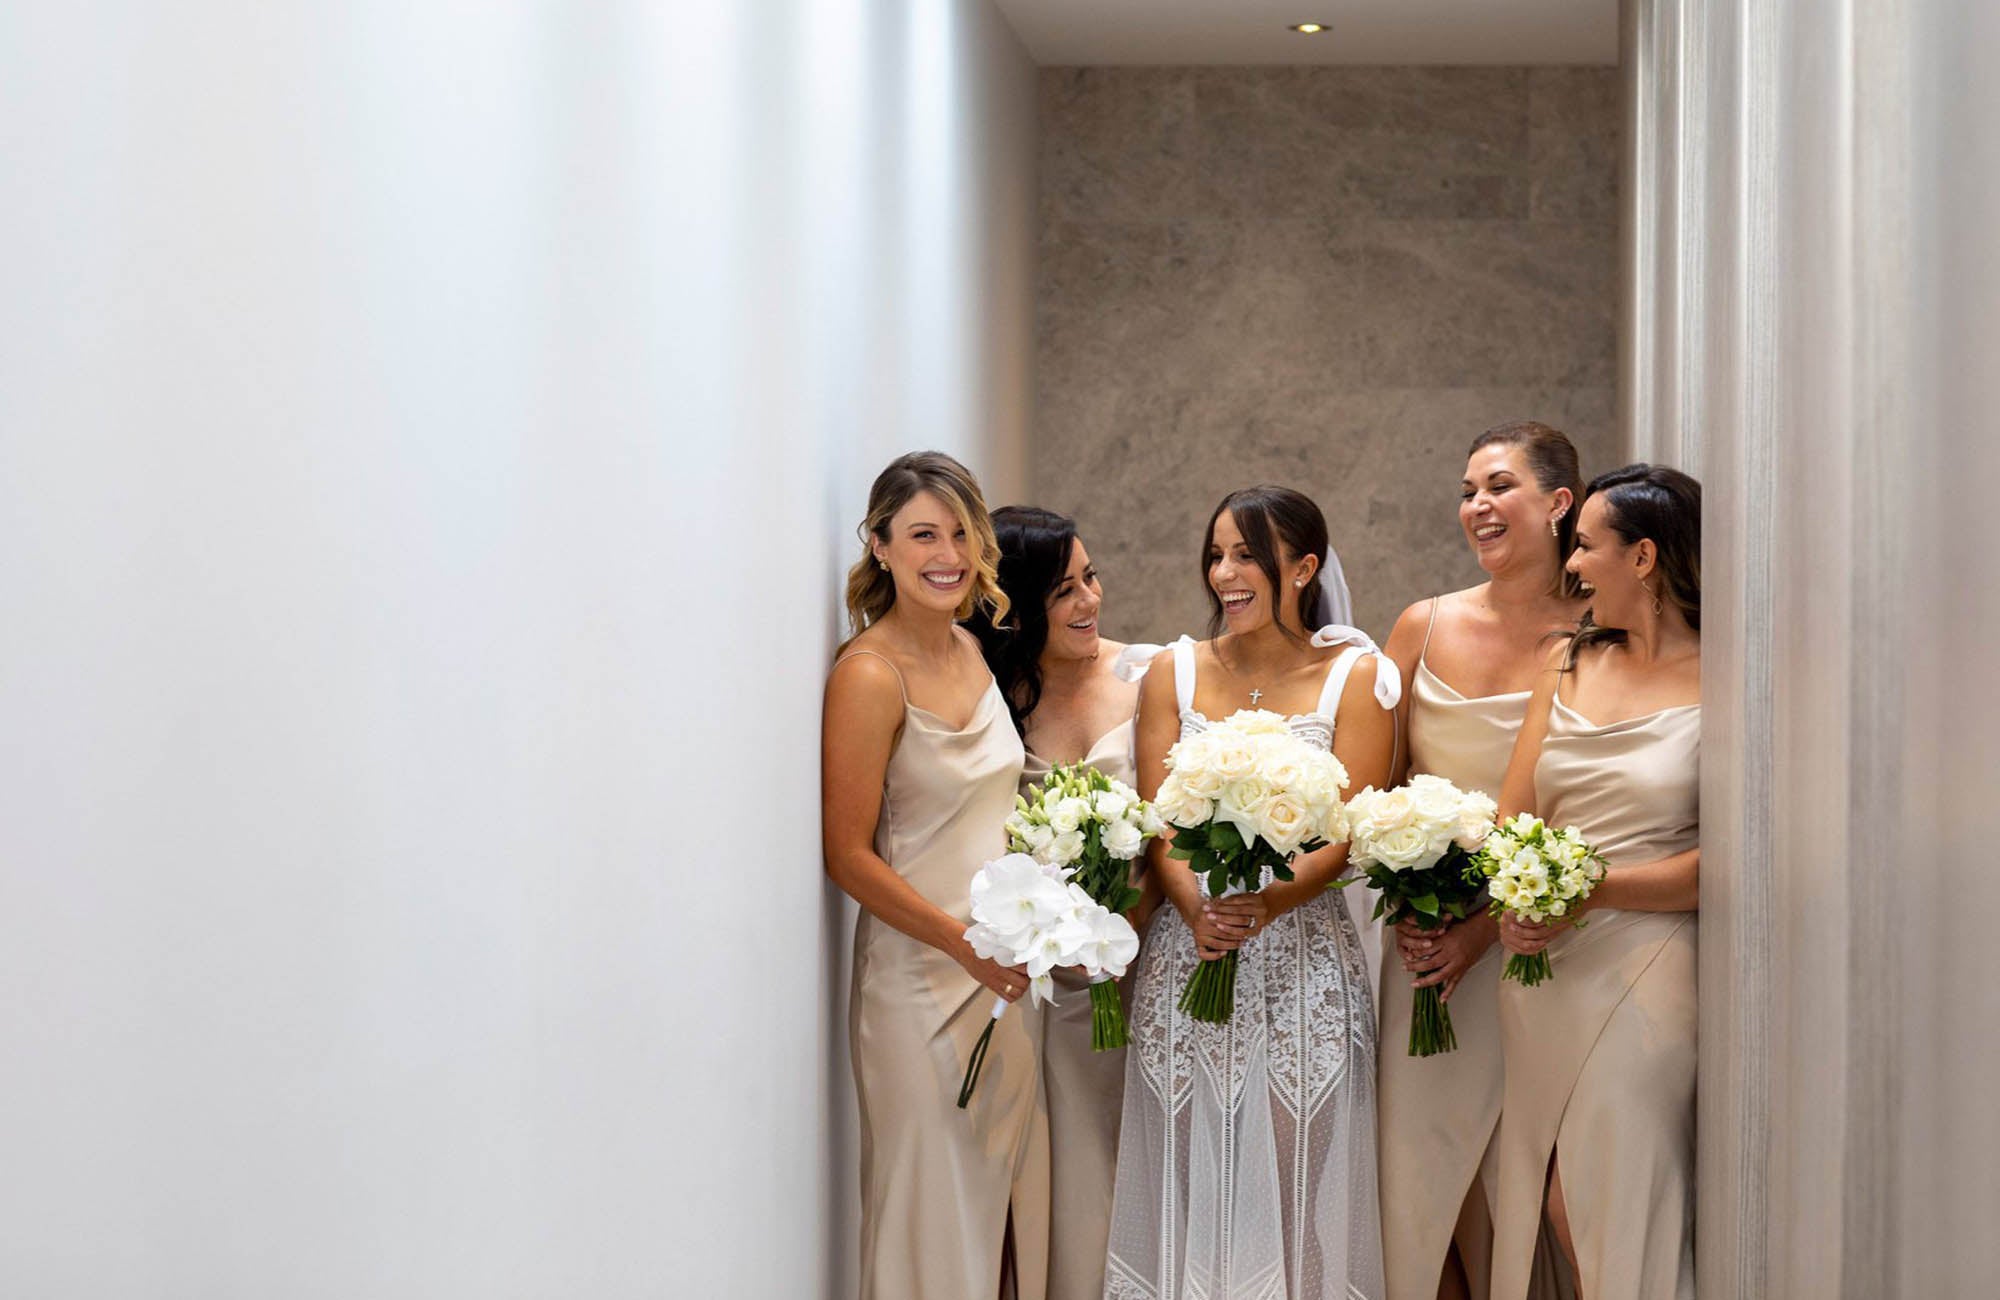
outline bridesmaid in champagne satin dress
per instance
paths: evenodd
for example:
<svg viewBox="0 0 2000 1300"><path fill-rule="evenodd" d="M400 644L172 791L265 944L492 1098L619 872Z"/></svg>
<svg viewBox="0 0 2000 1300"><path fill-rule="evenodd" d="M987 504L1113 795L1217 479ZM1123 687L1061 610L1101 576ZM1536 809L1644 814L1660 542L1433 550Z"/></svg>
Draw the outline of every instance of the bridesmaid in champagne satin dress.
<svg viewBox="0 0 2000 1300"><path fill-rule="evenodd" d="M1100 637L1101 583L1073 520L1054 512L1010 505L993 513L1000 550L999 579L1013 611L1006 627L976 616L970 623L1027 745L1020 790L1031 797L1052 767L1085 762L1112 778L1136 786L1133 734L1140 680L1160 646L1120 644ZM1043 1009L1042 1067L1051 1160L1048 1300L1101 1300L1125 1072L1125 1049L1091 1050L1092 1016L1086 982L1065 970L1057 970L1057 1002ZM1159 892L1135 861L1145 894L1133 915L1142 928Z"/></svg>
<svg viewBox="0 0 2000 1300"><path fill-rule="evenodd" d="M1490 428L1472 443L1461 485L1459 524L1478 564L1490 577L1481 586L1415 603L1400 617L1386 648L1412 686L1405 696L1406 759L1395 779L1426 772L1497 798L1551 633L1573 626L1583 607L1577 582L1562 567L1574 534L1574 503L1583 491L1575 448L1562 433L1544 424L1521 422ZM1439 933L1400 926L1382 960L1378 1107L1385 1266L1388 1300L1485 1299L1491 1250L1491 1213L1482 1171L1501 1109L1502 1071L1497 999L1502 952L1496 947L1497 924L1481 912ZM1442 986L1459 1043L1455 1051L1423 1059L1406 1053L1415 988Z"/></svg>
<svg viewBox="0 0 2000 1300"><path fill-rule="evenodd" d="M1534 1285L1545 1215L1574 1288L1586 1300L1693 1300L1694 1134L1700 715L1699 483L1676 471L1639 464L1598 477L1586 493L1569 568L1591 587L1591 612L1581 632L1555 651L1531 701L1503 788L1502 814L1533 810L1551 824L1574 826L1606 856L1610 871L1586 904L1568 917L1538 927L1503 919L1501 941L1511 953L1548 952L1554 977L1533 988L1503 981L1499 1001L1506 1090L1498 1134L1492 1296L1520 1300Z"/></svg>
<svg viewBox="0 0 2000 1300"><path fill-rule="evenodd" d="M854 940L849 1040L860 1112L860 1294L864 1300L1042 1300L1047 1269L1047 1134L1040 1079L1041 1014L1022 1001L998 1021L970 1108L955 1108L961 1074L999 996L1013 1001L1026 989L1026 973L979 957L965 941L971 879L982 864L1005 851L1003 824L1013 805L1024 755L1004 701L971 635L955 623L980 607L1004 619L1006 602L993 577L997 548L976 483L958 463L937 453L920 453L897 460L876 481L864 530L869 551L849 575L848 602L858 634L843 648L828 678L822 738L823 836L827 874L862 905Z"/></svg>

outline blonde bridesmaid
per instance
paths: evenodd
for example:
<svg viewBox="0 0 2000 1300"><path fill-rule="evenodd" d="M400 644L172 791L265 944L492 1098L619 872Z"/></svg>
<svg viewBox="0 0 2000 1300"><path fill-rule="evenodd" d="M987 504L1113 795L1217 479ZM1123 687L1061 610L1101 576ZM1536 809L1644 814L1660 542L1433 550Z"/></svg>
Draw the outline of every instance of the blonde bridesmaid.
<svg viewBox="0 0 2000 1300"><path fill-rule="evenodd" d="M1430 772L1499 798L1509 759L1552 633L1573 626L1582 611L1579 581L1562 567L1574 537L1574 504L1582 492L1577 453L1566 435L1544 424L1518 421L1485 431L1471 445L1460 490L1459 524L1487 582L1419 602L1404 610L1386 646L1412 688L1404 696L1405 759L1395 778ZM1482 912L1439 933L1404 925L1383 960L1378 1104L1385 1267L1389 1300L1486 1297L1491 1244L1490 1205L1480 1174L1501 1108L1497 925ZM1415 988L1440 986L1450 1006L1458 1047L1451 1053L1421 1059L1406 1053Z"/></svg>
<svg viewBox="0 0 2000 1300"><path fill-rule="evenodd" d="M1031 507L1005 507L992 516L1000 551L999 583L1011 606L1004 625L976 615L970 622L1027 746L1022 792L1036 789L1052 767L1082 762L1135 786L1134 733L1140 678L1160 646L1119 644L1100 636L1103 591L1096 568L1071 518ZM1092 1016L1085 981L1058 970L1058 1002L1043 1011L1043 1074L1051 1154L1051 1183L1048 1300L1102 1300L1125 1065L1125 1050L1091 1051ZM1155 883L1134 913L1140 925L1159 895Z"/></svg>
<svg viewBox="0 0 2000 1300"><path fill-rule="evenodd" d="M847 603L857 634L838 654L826 690L822 737L823 845L827 873L862 906L854 941L849 1038L860 1113L861 1216L860 1293L864 1300L986 1300L1007 1293L1040 1300L1047 1271L1047 1146L1040 1096L1040 1016L1025 1002L998 1021L975 1098L967 1111L954 1107L961 1075L997 994L1012 1001L1026 990L1025 972L980 958L965 941L970 877L1003 849L1002 825L1017 791L1024 751L975 639L956 623L979 608L1004 619L1007 603L994 578L997 548L979 487L962 464L931 451L899 457L874 482L862 531L866 551L848 576Z"/></svg>
<svg viewBox="0 0 2000 1300"><path fill-rule="evenodd" d="M1693 1296L1694 1133L1700 704L1700 486L1685 473L1641 464L1600 476L1586 490L1569 567L1589 588L1591 606L1582 628L1554 653L1530 704L1503 788L1502 813L1530 810L1552 823L1575 826L1606 855L1611 871L1583 908L1546 927L1502 921L1501 942L1509 953L1549 952L1555 977L1534 988L1503 981L1499 999L1506 1088L1496 1144L1497 1181L1492 1296L1518 1300L1529 1292L1544 1218L1576 1290L1586 1300L1690 1300Z"/></svg>

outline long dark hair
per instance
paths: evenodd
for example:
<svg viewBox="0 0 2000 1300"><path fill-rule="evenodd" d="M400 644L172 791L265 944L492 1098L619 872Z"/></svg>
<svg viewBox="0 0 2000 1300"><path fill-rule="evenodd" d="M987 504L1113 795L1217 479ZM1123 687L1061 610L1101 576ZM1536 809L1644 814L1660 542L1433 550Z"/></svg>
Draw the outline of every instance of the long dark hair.
<svg viewBox="0 0 2000 1300"><path fill-rule="evenodd" d="M1039 659L1049 637L1048 600L1068 571L1077 537L1075 521L1060 514L1032 506L1006 506L992 513L992 522L999 549L998 586L1007 599L1010 616L998 622L981 608L964 624L978 640L987 663L1012 713L1017 729L1025 732L1027 720L1040 702L1043 684Z"/></svg>
<svg viewBox="0 0 2000 1300"><path fill-rule="evenodd" d="M1566 570L1566 562L1574 548L1576 523L1586 493L1582 482L1578 452L1564 433L1537 421L1516 421L1489 428L1474 440L1467 452L1468 459L1484 447L1497 444L1520 448L1540 489L1547 494L1566 487L1571 491L1571 505L1557 523L1557 580L1550 594L1572 599L1582 596L1581 580Z"/></svg>
<svg viewBox="0 0 2000 1300"><path fill-rule="evenodd" d="M1648 538L1656 547L1655 581L1657 598L1676 607L1694 631L1700 631L1700 564L1701 484L1693 477L1669 467L1637 463L1598 476L1588 485L1583 498L1604 494L1607 522L1626 546ZM1628 638L1625 630L1598 626L1588 609L1572 638L1565 668L1573 667L1579 650L1594 644L1621 644Z"/></svg>
<svg viewBox="0 0 2000 1300"><path fill-rule="evenodd" d="M1208 578L1216 521L1228 510L1255 562L1270 584L1275 605L1285 585L1280 572L1281 546L1295 557L1314 556L1323 564L1329 544L1325 517L1312 499L1292 489L1268 484L1233 491L1215 509L1208 522L1201 553L1202 585L1212 611L1207 634L1213 640L1225 626L1223 607ZM1296 592L1297 610L1301 625L1310 633L1326 620L1326 599L1319 582L1314 580ZM1292 639L1303 644L1304 638L1279 622L1279 627Z"/></svg>

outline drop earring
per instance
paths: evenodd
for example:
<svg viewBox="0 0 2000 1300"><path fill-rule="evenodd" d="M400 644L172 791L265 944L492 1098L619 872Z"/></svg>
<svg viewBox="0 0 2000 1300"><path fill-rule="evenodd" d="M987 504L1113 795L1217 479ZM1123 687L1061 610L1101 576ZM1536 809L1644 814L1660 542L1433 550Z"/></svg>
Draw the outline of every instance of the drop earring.
<svg viewBox="0 0 2000 1300"><path fill-rule="evenodd" d="M1549 526L1552 538L1559 538L1559 517L1551 518Z"/></svg>
<svg viewBox="0 0 2000 1300"><path fill-rule="evenodd" d="M1642 587L1651 597L1651 608L1654 615L1660 615L1663 611L1663 603L1661 599L1655 592L1652 586L1642 580Z"/></svg>

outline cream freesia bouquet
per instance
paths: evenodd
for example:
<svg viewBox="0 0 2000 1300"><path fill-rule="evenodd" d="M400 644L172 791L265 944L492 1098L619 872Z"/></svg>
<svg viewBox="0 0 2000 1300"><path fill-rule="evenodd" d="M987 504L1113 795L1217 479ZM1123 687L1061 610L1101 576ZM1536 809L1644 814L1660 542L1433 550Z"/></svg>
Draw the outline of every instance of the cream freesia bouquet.
<svg viewBox="0 0 2000 1300"><path fill-rule="evenodd" d="M1054 1003L1052 971L1058 966L1079 966L1091 980L1118 978L1137 954L1140 940L1127 919L1095 902L1082 888L1068 881L1063 868L1044 864L1024 853L1011 853L983 865L970 884L972 924L964 936L979 956L1007 966L1025 966L1033 1003ZM956 1104L961 1108L968 1106L995 1027L1010 1003L996 996L990 1019L970 1056Z"/></svg>
<svg viewBox="0 0 2000 1300"><path fill-rule="evenodd" d="M1059 766L1047 774L1033 800L1017 795L1016 809L1006 823L1011 850L1031 854L1040 864L1063 871L1067 884L1080 889L1107 912L1122 915L1138 902L1141 893L1131 882L1131 864L1149 840L1162 832L1165 825L1152 805L1141 799L1133 788L1086 764ZM1089 992L1092 1005L1092 1049L1097 1052L1125 1046L1129 1037L1115 979L1131 959L1129 955L1119 962L1117 972L1092 974Z"/></svg>
<svg viewBox="0 0 2000 1300"><path fill-rule="evenodd" d="M1277 880L1292 880L1291 858L1346 839L1346 817L1341 795L1348 776L1337 758L1294 735L1283 716L1267 710L1244 710L1180 740L1166 756L1169 770L1154 802L1162 818L1177 829L1168 855L1188 862L1209 898L1261 889L1267 872ZM1226 1022L1233 1015L1237 954L1234 950L1216 960L1199 963L1177 1004L1194 1019L1212 1023Z"/></svg>
<svg viewBox="0 0 2000 1300"><path fill-rule="evenodd" d="M1476 865L1475 855L1485 842L1498 813L1494 800L1482 792L1464 792L1442 776L1417 773L1402 786L1387 790L1365 789L1348 800L1349 862L1379 895L1373 915L1392 925L1409 918L1426 931L1440 929L1474 911L1485 892L1485 878ZM1407 1054L1426 1057L1457 1049L1456 1036L1439 986L1415 989Z"/></svg>
<svg viewBox="0 0 2000 1300"><path fill-rule="evenodd" d="M1485 879L1494 917L1509 913L1536 926L1571 914L1594 890L1606 873L1605 859L1572 828L1554 828L1529 813L1519 813L1490 832L1479 854L1478 867ZM1506 964L1502 976L1532 987L1553 976L1547 950L1530 955L1513 954ZM1586 924L1580 917L1573 923L1577 929Z"/></svg>

